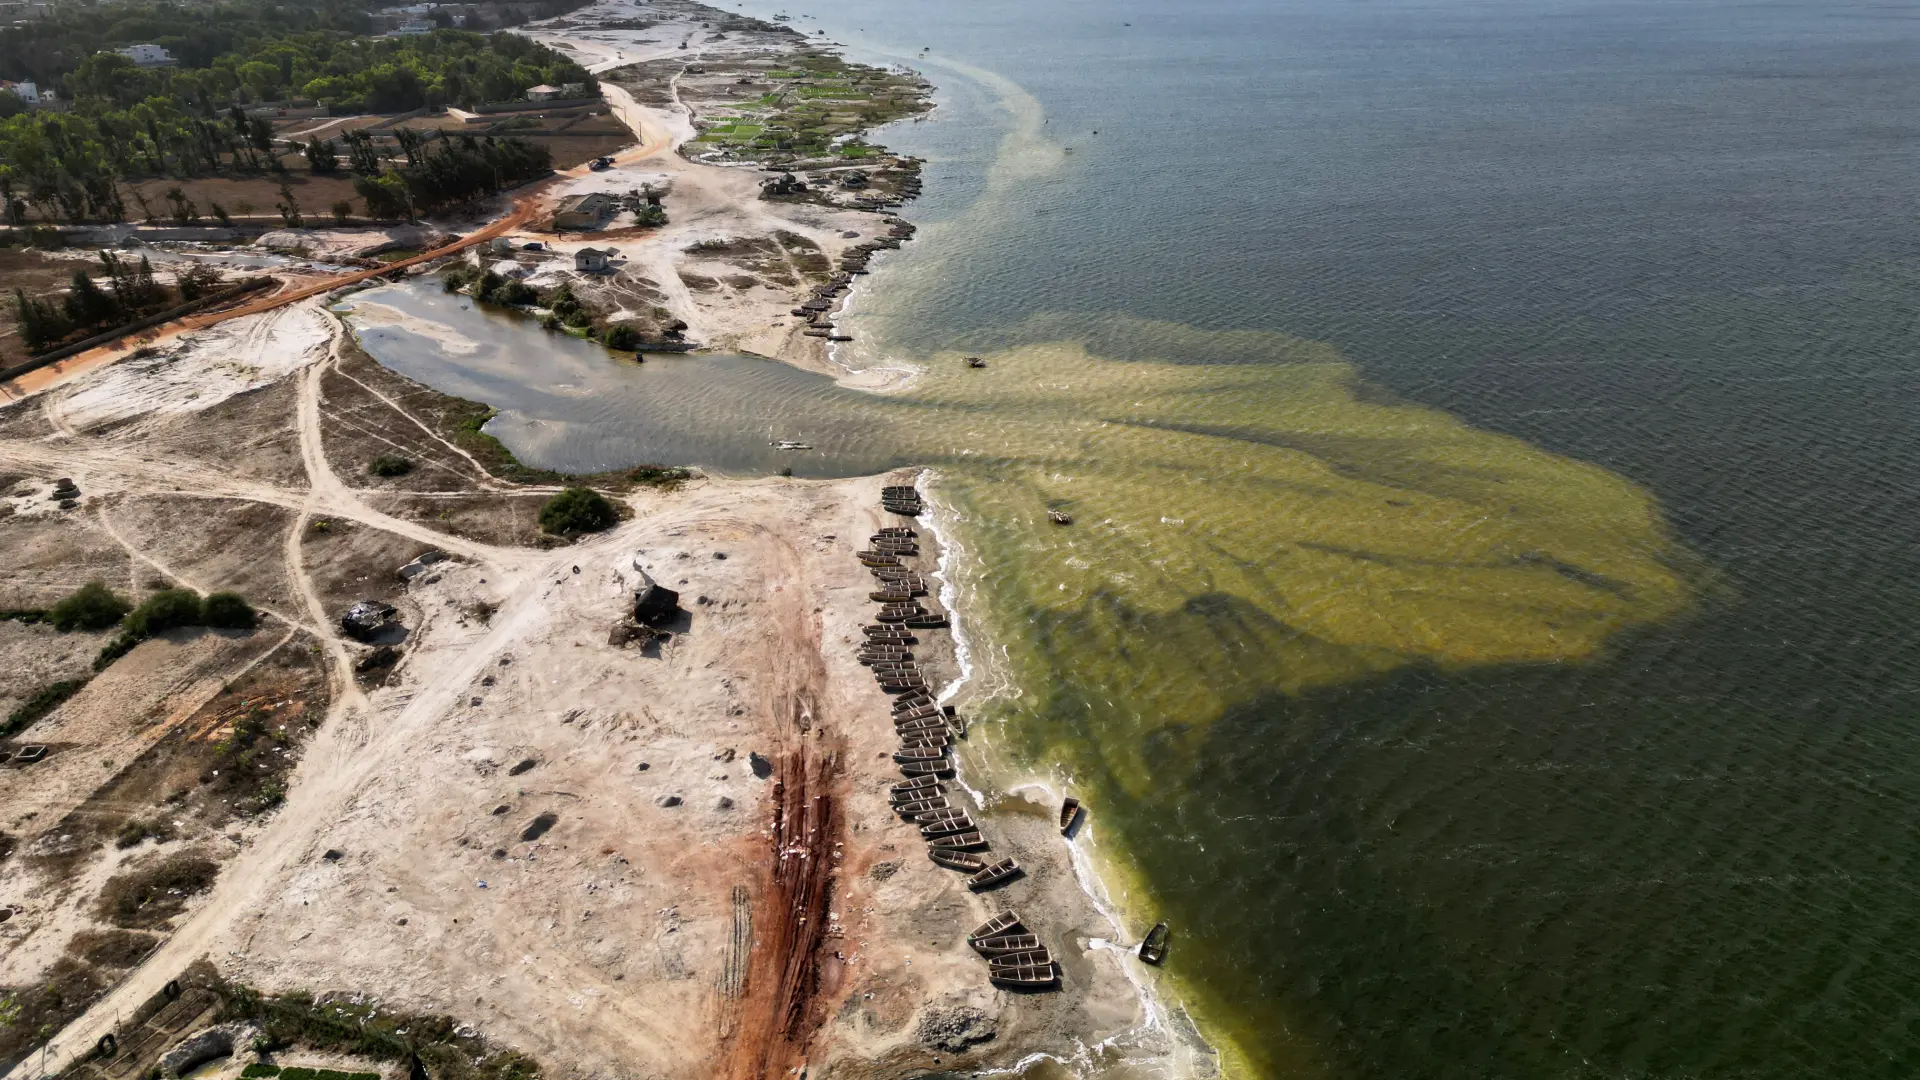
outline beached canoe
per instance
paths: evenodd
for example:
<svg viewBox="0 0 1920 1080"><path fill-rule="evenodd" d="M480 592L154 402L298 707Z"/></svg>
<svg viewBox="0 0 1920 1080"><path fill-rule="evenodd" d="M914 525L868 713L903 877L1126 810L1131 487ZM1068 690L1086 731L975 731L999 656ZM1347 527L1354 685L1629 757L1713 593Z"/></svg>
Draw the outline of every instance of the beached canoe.
<svg viewBox="0 0 1920 1080"><path fill-rule="evenodd" d="M1015 912L1009 911L994 916L976 928L968 937L969 943L995 937L1002 934L1018 932L1024 929L1021 919Z"/></svg>
<svg viewBox="0 0 1920 1080"><path fill-rule="evenodd" d="M1053 964L1041 966L1031 966L990 969L990 981L997 985L1010 988L1035 989L1046 988L1058 984L1059 976Z"/></svg>
<svg viewBox="0 0 1920 1080"><path fill-rule="evenodd" d="M970 877L967 881L969 889L976 892L993 887L1021 875L1023 871L1012 858L1007 858L984 869Z"/></svg>
<svg viewBox="0 0 1920 1080"><path fill-rule="evenodd" d="M973 874L985 869L986 864L979 856L948 847L930 847L928 852L931 860L939 866L969 874Z"/></svg>
<svg viewBox="0 0 1920 1080"><path fill-rule="evenodd" d="M1038 937L1030 933L1019 933L1009 932L982 938L970 940L969 944L981 955L990 959L1016 953L1041 950L1043 948Z"/></svg>
<svg viewBox="0 0 1920 1080"><path fill-rule="evenodd" d="M948 820L938 821L921 826L921 833L924 839L933 840L950 835L974 831L974 825L964 812L959 816ZM939 846L951 846L943 843Z"/></svg>

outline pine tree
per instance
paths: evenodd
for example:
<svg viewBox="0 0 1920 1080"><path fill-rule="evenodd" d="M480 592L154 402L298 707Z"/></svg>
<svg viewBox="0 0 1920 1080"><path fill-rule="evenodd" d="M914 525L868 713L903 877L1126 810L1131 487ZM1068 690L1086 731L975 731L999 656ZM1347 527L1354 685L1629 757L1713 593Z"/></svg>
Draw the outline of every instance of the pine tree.
<svg viewBox="0 0 1920 1080"><path fill-rule="evenodd" d="M69 291L63 303L65 312L73 324L82 327L92 327L109 321L115 315L115 301L99 288L84 270L76 270L71 279Z"/></svg>

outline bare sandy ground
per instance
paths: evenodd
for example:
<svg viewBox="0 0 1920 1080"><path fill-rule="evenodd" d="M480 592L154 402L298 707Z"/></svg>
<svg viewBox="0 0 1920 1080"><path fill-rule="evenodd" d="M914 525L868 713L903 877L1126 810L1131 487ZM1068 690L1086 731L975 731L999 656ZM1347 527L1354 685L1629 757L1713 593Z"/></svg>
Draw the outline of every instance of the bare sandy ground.
<svg viewBox="0 0 1920 1080"><path fill-rule="evenodd" d="M965 1054L966 1062L1004 1065L1041 1050L1061 1055L1137 1028L1144 1017L1118 954L1095 945L1109 931L1078 890L1047 806L996 815L994 844L1029 867L1028 880L984 898L926 860L918 834L888 813L885 788L897 778L887 700L854 658L871 579L851 556L880 522L877 478L836 482L698 480L681 492L632 496L634 518L612 532L549 551L465 541L376 508L384 501L331 452L324 433L337 349L323 344L274 384L224 400L231 371L188 349L167 373L106 369L35 402L55 434L0 440L0 471L34 478L56 470L81 484L94 517L142 572L208 589L263 559L281 576L255 590L273 621L252 636L146 644L40 725L45 737L88 749L0 775L5 799L30 845L114 775L95 761L134 759L288 634L304 634L332 670L332 702L277 813L173 845L212 842L226 864L214 890L177 918L160 950L54 1040L50 1061L67 1060L196 958L211 957L230 978L274 990L348 989L412 1008L447 1011L530 1053L559 1076L761 1075L807 1062L824 1075L904 1075L957 1057L921 1039L927 1013L976 1008L998 1034ZM401 666L378 688L356 681L351 664L364 650L332 632L335 569L306 536L317 518L394 540L374 578L421 549L447 550L454 560L395 593L408 633ZM0 904L20 896L21 912L0 931L0 986L32 981L80 930L98 928L92 897L128 857L105 850L51 893L33 863L0 863ZM964 932L1011 902L1044 934L1068 971L1063 993L1017 996L992 990ZM260 411L231 421L258 430L276 414L305 471L287 483L168 452L173 430L243 406ZM781 910L771 885L800 847L777 847L769 823L802 770L838 810L831 834L803 838L807 856L828 860L820 894L826 910ZM148 503L256 504L284 517L221 564L182 549ZM689 619L657 656L608 643L638 583L636 565L681 592ZM247 327L330 318L312 303L230 324L256 350L276 348ZM108 382L148 408L139 418L75 409ZM827 921L817 948L791 957L794 917ZM792 1009L803 1021L773 1039L756 1023ZM780 969L796 962L814 975L785 997ZM424 428L396 409L388 431ZM203 398L170 389L197 379Z"/></svg>
<svg viewBox="0 0 1920 1080"><path fill-rule="evenodd" d="M413 403L431 394L345 374L336 325L317 299L233 320L169 348L153 363L79 369L0 415L0 473L40 484L71 475L88 494L76 520L43 505L0 522L48 552L35 583L0 575L0 590L69 588L104 564L129 581L209 588L242 579L270 622L240 644L213 636L148 643L40 725L74 744L134 757L207 703L207 692L286 643L312 652L327 673L327 707L277 812L137 849L141 855L210 844L224 864L217 884L167 925L161 948L51 1041L49 1066L69 1061L192 961L210 957L230 978L271 990L343 990L456 1016L566 1077L899 1076L1100 1061L1115 1075L1184 1074L1177 1047L1076 878L1046 796L992 795L980 813L996 853L1018 857L1027 878L982 897L927 860L918 833L888 812L886 786L898 780L886 699L854 657L872 581L852 556L881 521L878 477L838 482L696 480L681 491L630 496L632 517L613 531L550 550L456 535L403 506L509 490L441 436ZM617 242L703 342L836 373L817 339L802 338L780 293L702 301L679 282L703 269L698 242L795 232L832 255L875 229L876 214L759 201L757 172L693 164L661 151L691 132L684 116L623 102L609 92L646 144L607 173L578 176L555 189L617 190L666 177L672 226ZM0 926L0 987L38 979L78 931L98 926L93 897L130 856L103 850L51 892L39 864L0 862L0 899L22 913ZM997 992L963 939L970 927L1011 906L1062 961L1063 989L1050 995ZM0 777L0 795L38 811L14 822L27 842L114 777L91 750ZM394 600L408 631L399 668L377 685L354 672L365 650L334 631L340 601L358 591ZM642 569L679 591L689 616L658 655L608 643ZM432 483L404 490L372 482L341 435L347 428L421 456ZM181 547L178 505L256 507L264 514L217 549ZM392 568L428 548L453 560L401 587ZM592 45L609 65L645 57L608 32ZM57 529L79 530L84 570L61 565ZM969 1018L974 1044L939 1037L956 1017ZM247 448L226 455L210 430ZM658 27L632 34L678 44Z"/></svg>

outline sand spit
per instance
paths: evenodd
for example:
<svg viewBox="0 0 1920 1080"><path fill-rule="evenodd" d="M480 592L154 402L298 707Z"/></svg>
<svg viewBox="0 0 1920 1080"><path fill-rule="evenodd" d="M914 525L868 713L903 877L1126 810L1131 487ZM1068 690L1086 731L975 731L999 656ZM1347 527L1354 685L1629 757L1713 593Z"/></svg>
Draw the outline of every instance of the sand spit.
<svg viewBox="0 0 1920 1080"><path fill-rule="evenodd" d="M909 475L833 482L695 480L668 492L600 476L631 514L614 530L555 547L530 521L554 486L508 482L465 421L474 411L370 364L317 297L175 338L157 355L97 370L0 411L0 536L23 557L0 571L0 607L44 606L94 576L137 599L163 587L240 588L265 615L260 629L233 639L193 631L142 646L32 728L55 755L5 777L32 811L5 814L0 886L0 987L27 987L76 962L105 991L9 1077L59 1071L190 965L208 959L226 979L270 991L338 991L450 1017L568 1077L912 1076L932 1070L1016 1071L1039 1059L1101 1067L1122 1044L1129 1067L1157 1061L1160 1035L1057 828L1051 796L991 795L983 819L997 853L1018 858L1027 876L982 896L928 860L919 833L891 813L891 702L856 659L873 582L852 556L883 523L879 490ZM754 173L650 154L618 166L672 174L674 228L621 240L628 265L642 266L702 340L828 370L826 346L783 315L793 295L743 283L695 301L688 282L729 243L787 233L832 259L877 219L871 211L763 202ZM84 935L127 925L104 899L117 882L179 856L218 870L141 924L155 948L127 971L95 970L76 950ZM1015 908L1062 962L1058 991L1021 995L994 990L963 935L1004 909ZM679 592L684 612L659 647L618 643L643 573ZM238 736L262 723L273 735L274 785L233 790L219 777ZM394 605L399 628L387 654L340 634L339 612L363 597ZM945 635L922 652L935 685L962 688L970 642ZM10 647L43 651L32 670L84 678L87 652L39 634ZM599 38L691 27L714 9L666 2L645 30L597 30ZM367 462L384 453L416 462L407 478L372 477ZM634 104L634 124L686 134L686 121ZM429 550L451 558L404 581L395 570ZM946 567L945 544L928 528L922 571ZM50 494L54 477L73 477L83 494L65 509ZM112 731L100 730L94 699L114 701Z"/></svg>

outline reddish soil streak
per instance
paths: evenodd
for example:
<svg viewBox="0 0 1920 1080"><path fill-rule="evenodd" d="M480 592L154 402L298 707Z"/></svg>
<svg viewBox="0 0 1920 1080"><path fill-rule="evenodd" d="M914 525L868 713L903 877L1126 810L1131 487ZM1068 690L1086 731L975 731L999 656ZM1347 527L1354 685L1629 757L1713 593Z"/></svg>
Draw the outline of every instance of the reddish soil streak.
<svg viewBox="0 0 1920 1080"><path fill-rule="evenodd" d="M835 786L839 769L839 739L811 733L811 707L801 694L790 698L789 746L777 757L772 816L772 873L755 908L755 940L725 1076L737 1080L760 1080L787 1075L789 1069L804 1064L809 1046L825 1017L817 997L837 865L835 857L843 825Z"/></svg>

